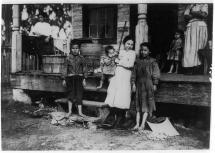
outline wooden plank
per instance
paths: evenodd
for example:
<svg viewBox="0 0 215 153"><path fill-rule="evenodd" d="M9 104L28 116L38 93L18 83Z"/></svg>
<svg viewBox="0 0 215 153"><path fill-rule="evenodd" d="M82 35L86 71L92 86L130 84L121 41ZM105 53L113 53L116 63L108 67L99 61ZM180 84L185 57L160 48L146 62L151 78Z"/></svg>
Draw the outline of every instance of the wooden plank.
<svg viewBox="0 0 215 153"><path fill-rule="evenodd" d="M172 103L179 104L185 104L201 106L210 106L211 100L211 85L204 84L186 83L161 83L159 86L158 90L155 97L156 102Z"/></svg>
<svg viewBox="0 0 215 153"><path fill-rule="evenodd" d="M196 79L196 80L200 82L193 82L189 80L191 78L190 77L187 82L186 83L184 77L182 81L177 81L170 78L170 81L166 80L165 81L161 81L159 85L158 90L156 93L155 98L156 102L168 103L181 104L204 106L210 107L211 101L211 85L209 81L209 83L205 83L202 79ZM14 88L18 88L31 90L35 90L55 92L65 92L66 90L62 85L62 80L60 76L60 75L29 74L12 74L12 85ZM105 93L107 91L107 87L105 87L101 89L96 89L96 85L99 81L99 79L96 79L97 83L91 83L87 81L87 86L84 91L91 91L100 93L103 92ZM93 81L93 77L88 77L89 81ZM195 75L194 77L193 75L193 79L195 79Z"/></svg>
<svg viewBox="0 0 215 153"><path fill-rule="evenodd" d="M205 75L192 75L175 74L166 74L162 73L160 81L160 83L166 82L165 83L169 82L170 83L195 83L193 84L200 83L206 83L211 84L211 82L209 80L209 76ZM36 76L34 75L41 76L52 77L56 77L60 78L61 76L61 74L55 74L53 73L49 74L45 73L41 73L41 71L36 72L34 71L27 73L23 72L17 73L13 73L13 75L20 76L18 75L25 76L25 75L32 76ZM92 80L96 79L97 81L101 78L101 74L97 74L93 76L88 76L89 81L90 80ZM92 82L92 84L93 84L95 85L96 84Z"/></svg>
<svg viewBox="0 0 215 153"><path fill-rule="evenodd" d="M190 75L178 74L174 74L162 73L160 78L160 82L170 82L191 83L209 83L209 84L211 83L209 79L209 76L207 75ZM89 78L100 78L101 76L101 74L94 74L93 76L89 76Z"/></svg>
<svg viewBox="0 0 215 153"><path fill-rule="evenodd" d="M94 86L87 86L86 85L85 90L89 91L98 92L107 92L107 89L106 88L102 88L98 89Z"/></svg>
<svg viewBox="0 0 215 153"><path fill-rule="evenodd" d="M209 76L207 75L190 75L178 74L174 74L162 73L161 76L160 81L163 82L182 82L186 83L184 82L189 83L210 83Z"/></svg>
<svg viewBox="0 0 215 153"><path fill-rule="evenodd" d="M11 77L12 75L11 83L14 88L18 88L22 89L33 90L45 91L54 92L65 92L65 88L62 85L62 79L59 77L51 77L36 75L16 75L12 74Z"/></svg>
<svg viewBox="0 0 215 153"><path fill-rule="evenodd" d="M109 106L103 102L99 101L94 101L84 100L82 101L84 106L88 106L102 108ZM55 102L58 103L67 103L68 101L68 99L66 98L62 98L60 99L56 99Z"/></svg>
<svg viewBox="0 0 215 153"><path fill-rule="evenodd" d="M103 102L95 101L83 100L83 105L86 106L96 107L103 108L109 106Z"/></svg>

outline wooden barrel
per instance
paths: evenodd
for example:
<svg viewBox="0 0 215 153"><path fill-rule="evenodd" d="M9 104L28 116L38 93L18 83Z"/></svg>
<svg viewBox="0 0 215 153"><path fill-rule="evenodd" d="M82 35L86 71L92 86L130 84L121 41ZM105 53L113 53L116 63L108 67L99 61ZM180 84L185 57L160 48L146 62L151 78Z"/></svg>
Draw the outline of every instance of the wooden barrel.
<svg viewBox="0 0 215 153"><path fill-rule="evenodd" d="M82 44L81 45L81 54L84 55L101 56L99 55L102 55L104 52L104 48L103 50L102 44L88 43L84 43Z"/></svg>
<svg viewBox="0 0 215 153"><path fill-rule="evenodd" d="M62 73L64 72L66 68L65 68L64 64L66 57L67 56L57 55L43 55L42 62L43 60L43 72L48 73Z"/></svg>

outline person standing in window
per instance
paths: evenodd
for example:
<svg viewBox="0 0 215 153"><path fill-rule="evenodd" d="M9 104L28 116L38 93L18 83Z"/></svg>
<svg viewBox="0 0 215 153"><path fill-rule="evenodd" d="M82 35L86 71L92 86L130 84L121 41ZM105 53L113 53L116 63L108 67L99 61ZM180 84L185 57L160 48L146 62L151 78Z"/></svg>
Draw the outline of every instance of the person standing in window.
<svg viewBox="0 0 215 153"><path fill-rule="evenodd" d="M120 50L118 58L115 61L117 64L114 77L111 78L109 86L108 85L107 96L105 102L107 104L113 109L114 109L113 113L114 113L116 119L112 125L115 128L119 128L122 126L123 120L125 116L126 110L130 109L131 95L131 77L132 71L136 57L136 53L133 49L134 43L133 39L129 36L126 36L123 41L124 46L124 50Z"/></svg>
<svg viewBox="0 0 215 153"><path fill-rule="evenodd" d="M184 15L185 15L185 19L188 19L189 21L186 27L187 27L185 34L185 38L184 55L182 61L182 66L186 68L188 68L188 72L191 73L195 72L194 71L193 67L194 68L200 65L201 63L198 54L198 50L200 49L204 49L207 43L208 36L207 27L205 20L208 14L208 4L190 4L186 9Z"/></svg>

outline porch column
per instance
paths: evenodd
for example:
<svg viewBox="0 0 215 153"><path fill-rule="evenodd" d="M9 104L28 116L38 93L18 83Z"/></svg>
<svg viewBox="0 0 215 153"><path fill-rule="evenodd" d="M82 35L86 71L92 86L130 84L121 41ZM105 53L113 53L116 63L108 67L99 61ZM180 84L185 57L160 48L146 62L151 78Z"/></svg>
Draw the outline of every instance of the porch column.
<svg viewBox="0 0 215 153"><path fill-rule="evenodd" d="M140 44L144 42L148 42L148 27L146 19L147 9L147 4L138 4L138 22L136 26L135 33L136 40L135 45L135 50L137 55L139 55L139 48Z"/></svg>
<svg viewBox="0 0 215 153"><path fill-rule="evenodd" d="M12 61L11 66L11 72L16 72L21 71L22 61L22 54L21 43L22 45L21 35L19 31L20 26L20 22L19 17L20 19L19 5L13 5L12 9L13 13L13 18L12 35L12 56L11 63Z"/></svg>

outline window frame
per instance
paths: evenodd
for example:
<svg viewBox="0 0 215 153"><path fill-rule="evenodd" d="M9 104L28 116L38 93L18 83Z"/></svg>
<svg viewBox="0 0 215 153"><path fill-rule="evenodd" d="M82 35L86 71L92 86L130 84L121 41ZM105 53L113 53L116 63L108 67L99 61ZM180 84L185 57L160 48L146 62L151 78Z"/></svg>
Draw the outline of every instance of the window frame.
<svg viewBox="0 0 215 153"><path fill-rule="evenodd" d="M83 37L88 38L90 38L94 40L98 40L99 43L106 44L113 44L117 42L117 4L101 4L103 5L97 4L91 4L89 5L83 5ZM98 26L103 24L93 24L98 27L96 27L96 33L97 31L96 37L90 36L91 35L90 30L90 15L89 17L90 11L94 10L96 9L98 10L97 13L99 12L99 9L105 9L105 15L104 17L105 21L104 25L105 31L105 37L101 38L99 38L98 33L99 33ZM107 21L107 12L106 14L108 8L112 8L113 10L113 24L112 23L108 25L113 25L112 29L113 27L112 37L108 37L107 35L106 28L108 22ZM91 25L93 25L92 23Z"/></svg>

